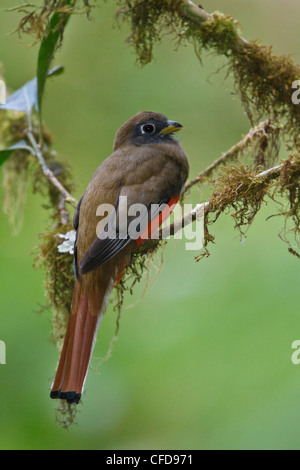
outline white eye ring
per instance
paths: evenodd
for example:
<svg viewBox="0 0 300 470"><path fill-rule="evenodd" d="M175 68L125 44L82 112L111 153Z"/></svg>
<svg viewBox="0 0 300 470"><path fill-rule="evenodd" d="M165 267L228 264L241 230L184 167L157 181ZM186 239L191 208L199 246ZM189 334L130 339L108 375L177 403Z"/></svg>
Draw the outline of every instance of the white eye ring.
<svg viewBox="0 0 300 470"><path fill-rule="evenodd" d="M155 126L152 124L145 124L141 126L141 132L144 134L153 134L155 131Z"/></svg>

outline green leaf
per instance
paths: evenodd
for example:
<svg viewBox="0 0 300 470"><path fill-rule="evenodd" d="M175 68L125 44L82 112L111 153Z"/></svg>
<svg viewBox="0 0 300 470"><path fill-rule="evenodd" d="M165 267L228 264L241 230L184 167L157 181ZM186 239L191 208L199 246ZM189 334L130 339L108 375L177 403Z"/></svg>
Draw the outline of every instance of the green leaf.
<svg viewBox="0 0 300 470"><path fill-rule="evenodd" d="M54 56L55 51L62 37L65 28L67 24L71 14L69 13L63 13L54 13L50 21L50 26L48 35L43 39L40 47L38 55L37 76L37 93L38 107L41 113L42 98L44 93L45 85L48 74L49 69ZM71 5L74 0L67 0L66 3L67 5Z"/></svg>
<svg viewBox="0 0 300 470"><path fill-rule="evenodd" d="M19 149L25 149L29 151L30 153L34 153L34 149L27 144L25 140L22 140L17 143L5 149L1 150L0 151L0 167L7 161L14 151L18 150Z"/></svg>
<svg viewBox="0 0 300 470"><path fill-rule="evenodd" d="M5 162L6 161L7 161L13 152L13 150L5 149L7 150L0 150L0 168Z"/></svg>

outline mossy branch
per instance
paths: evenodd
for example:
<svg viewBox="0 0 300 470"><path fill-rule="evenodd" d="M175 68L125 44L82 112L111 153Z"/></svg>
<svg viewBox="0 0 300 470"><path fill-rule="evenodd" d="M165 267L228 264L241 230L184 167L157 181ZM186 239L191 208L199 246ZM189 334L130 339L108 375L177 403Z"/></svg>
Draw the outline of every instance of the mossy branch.
<svg viewBox="0 0 300 470"><path fill-rule="evenodd" d="M197 5L190 0L181 0L182 16L191 21L196 25L202 27L203 23L210 22L214 22L216 14L210 14L203 9L200 5ZM230 42L230 48L237 51L241 51L241 50L249 45L249 42L238 33L238 31L233 29L231 35ZM227 53L227 47L229 47L225 45L224 53ZM220 45L217 47L224 47ZM231 18L228 15L227 18ZM227 38L229 36L226 34Z"/></svg>
<svg viewBox="0 0 300 470"><path fill-rule="evenodd" d="M182 193L182 196L186 194L191 188L191 187L204 181L212 175L219 166L235 160L251 146L256 146L261 152L265 152L269 140L272 139L274 144L274 138L277 139L279 134L280 127L268 119L251 129L245 137L233 146L210 165L206 169L201 171L195 178L187 182ZM260 164L262 159L260 158ZM277 156L277 151L275 156ZM260 157L262 156L260 152Z"/></svg>
<svg viewBox="0 0 300 470"><path fill-rule="evenodd" d="M173 34L177 46L187 42L193 44L197 56L201 60L203 51L210 50L216 54L225 56L227 61L227 73L233 75L235 87L252 125L264 117L268 117L275 121L283 120L285 127L286 140L299 145L300 133L300 106L295 105L292 101L292 85L300 76L300 67L294 64L290 57L277 55L272 52L272 48L261 45L254 41L247 41L240 35L240 26L231 16L218 12L210 14L189 0L119 0L118 3L121 7L117 15L130 23L131 33L128 39L135 49L138 62L143 66L152 61L154 44L159 41L166 32Z"/></svg>
<svg viewBox="0 0 300 470"><path fill-rule="evenodd" d="M224 209L224 203L221 196L219 196L219 201L215 202L215 196L213 196L212 200L197 204L192 210L168 226L160 229L159 234L159 238L162 239L169 238L169 236L173 236L184 227L195 221L200 217L206 217L210 212L223 211ZM263 171L257 174L250 174L249 179L249 185L247 189L249 192L251 185L253 189L253 180L257 179L257 185L270 183L270 180L279 179L280 174L284 167L285 163L281 164ZM238 200L240 195L238 190L242 187L245 192L245 182L240 182L234 192L236 197L230 201L226 201L226 206L230 203ZM294 165L293 160L289 164Z"/></svg>

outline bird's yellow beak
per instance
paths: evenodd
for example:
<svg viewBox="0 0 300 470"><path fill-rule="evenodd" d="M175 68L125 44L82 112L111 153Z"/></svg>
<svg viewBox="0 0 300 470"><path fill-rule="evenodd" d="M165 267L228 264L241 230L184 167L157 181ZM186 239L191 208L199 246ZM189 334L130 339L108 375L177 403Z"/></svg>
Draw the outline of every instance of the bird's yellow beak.
<svg viewBox="0 0 300 470"><path fill-rule="evenodd" d="M179 131L180 130L184 127L183 126L177 122L173 121L167 121L167 126L161 130L161 132L159 133L164 135Z"/></svg>

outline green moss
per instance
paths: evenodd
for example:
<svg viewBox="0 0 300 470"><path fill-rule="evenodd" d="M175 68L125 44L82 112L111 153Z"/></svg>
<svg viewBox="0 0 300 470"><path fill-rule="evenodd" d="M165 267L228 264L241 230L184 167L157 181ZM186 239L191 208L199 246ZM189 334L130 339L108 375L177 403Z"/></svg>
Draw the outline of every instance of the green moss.
<svg viewBox="0 0 300 470"><path fill-rule="evenodd" d="M248 47L236 53L232 56L229 64L229 68L234 75L236 86L248 115L251 122L260 118L264 115L271 116L276 120L284 120L285 124L285 132L290 135L295 144L299 143L300 119L300 107L293 104L291 97L292 95L292 83L300 77L300 68L294 64L290 58L284 55L280 56L273 54L272 49L253 43L249 43Z"/></svg>
<svg viewBox="0 0 300 470"><path fill-rule="evenodd" d="M215 182L214 189L210 199L210 211L216 214L215 221L220 214L230 208L235 210L231 214L235 222L235 226L244 236L244 231L252 222L255 216L259 210L264 199L269 190L270 184L266 179L257 178L256 173L252 168L242 164L228 167L223 168Z"/></svg>
<svg viewBox="0 0 300 470"><path fill-rule="evenodd" d="M59 402L56 411L56 420L60 426L64 428L65 429L67 429L72 425L76 423L75 419L77 410L76 406L78 405L74 404L70 404L64 400L59 400Z"/></svg>
<svg viewBox="0 0 300 470"><path fill-rule="evenodd" d="M153 47L155 42L160 40L163 28L167 25L177 27L177 17L176 15L182 0L166 0L162 1L158 0L149 0L146 5L145 2L140 0L128 0L117 2L121 9L117 13L118 17L129 21L131 28L131 34L128 40L134 47L137 53L138 61L141 65L145 65L153 60Z"/></svg>
<svg viewBox="0 0 300 470"><path fill-rule="evenodd" d="M223 55L227 57L227 72L233 74L236 90L239 95L252 124L264 116L275 120L284 119L286 133L294 143L299 143L300 127L300 106L295 106L291 101L292 89L292 83L300 77L300 67L294 64L290 57L274 55L271 48L260 45L256 42L248 42L241 38L239 25L231 16L216 12L210 15L201 14L201 9L197 12L189 12L186 3L180 0L171 1L167 0L125 0L116 2L121 7L117 15L130 23L131 33L128 39L135 49L138 62L142 65L148 64L153 58L153 48L155 43L160 41L163 35L167 33L172 33L175 40L176 46L188 42L193 44L197 55L201 59L204 50L209 50L218 55Z"/></svg>
<svg viewBox="0 0 300 470"><path fill-rule="evenodd" d="M115 286L114 288L116 296L116 300L113 308L118 311L118 319L120 318L122 306L123 306L125 291L133 295L133 290L136 284L140 282L145 277L145 273L147 273L147 280L149 276L150 262L159 250L165 246L167 242L164 240L146 240L137 251L132 254L132 261L126 269L122 278ZM117 333L119 328L117 323Z"/></svg>
<svg viewBox="0 0 300 470"><path fill-rule="evenodd" d="M29 3L8 9L6 11L18 11L23 14L23 15L17 27L14 32L18 33L20 37L24 35L29 35L33 40L32 45L36 44L38 41L42 41L49 31L50 23L53 14L58 13L66 14L79 13L85 13L89 19L93 7L89 0L44 0L41 5L37 6L33 4ZM57 26L58 31L64 29L64 18L62 14L62 21ZM62 33L61 35L61 41L62 39Z"/></svg>
<svg viewBox="0 0 300 470"><path fill-rule="evenodd" d="M59 350L61 350L65 333L71 305L74 285L73 261L72 256L68 253L60 253L57 248L63 241L58 234L64 234L73 229L71 225L58 225L56 228L39 235L41 242L35 248L36 256L34 262L35 268L43 268L45 272L45 293L48 305L53 309L52 336L54 342Z"/></svg>
<svg viewBox="0 0 300 470"><path fill-rule="evenodd" d="M300 249L300 154L298 152L293 154L280 165L278 169L270 172L262 172L262 177L250 166L242 164L229 165L221 169L217 178L213 181L214 186L209 203L209 207L205 215L204 250L196 258L196 262L208 255L207 245L215 241L208 229L219 217L223 213L229 213L235 222L235 228L239 230L241 236L245 237L247 230L253 221L261 206L271 200L275 205L277 211L274 215L283 217L284 225L279 235L282 240L287 243L289 252L299 257L296 248Z"/></svg>
<svg viewBox="0 0 300 470"><path fill-rule="evenodd" d="M2 182L3 188L3 213L7 216L13 235L17 235L20 231L23 223L23 211L26 200L28 175L28 170L30 162L30 156L27 151L21 150L17 150L5 163L3 169L3 178Z"/></svg>
<svg viewBox="0 0 300 470"><path fill-rule="evenodd" d="M232 53L233 45L236 44L238 36L238 25L231 16L216 12L212 14L210 19L202 23L201 28L197 25L193 23L185 23L185 33L186 39L193 42L198 53L200 55L203 49L213 48L217 54L229 55Z"/></svg>
<svg viewBox="0 0 300 470"><path fill-rule="evenodd" d="M22 219L23 209L26 198L26 189L27 181L31 181L34 193L39 193L46 198L46 204L43 206L51 209L51 216L54 221L60 221L61 217L61 211L59 210L60 194L56 188L45 177L39 162L35 156L29 154L27 150L17 150L3 166L3 182L4 192L3 209L8 218L14 234L18 233L22 225ZM4 149L22 140L29 142L26 133L28 126L27 118L25 112L0 110L0 148ZM56 152L51 149L53 138L47 127L43 123L42 128L42 134L44 146L43 151L44 158L48 166L63 185L67 191L72 192L75 186L73 180L69 164L61 161ZM32 115L32 132L36 140L39 141L40 129L40 124L36 115Z"/></svg>
<svg viewBox="0 0 300 470"><path fill-rule="evenodd" d="M153 58L153 47L156 41L160 41L167 28L174 34L178 44L188 41L193 43L199 55L202 49L214 48L218 54L229 54L235 46L238 38L238 23L229 15L225 15L219 12L215 12L205 21L201 21L201 26L187 17L183 10L184 6L182 0L176 0L172 1L168 0L127 0L118 2L120 9L117 14L130 23L131 29L131 34L128 41L135 47L139 63L142 65L149 63Z"/></svg>
<svg viewBox="0 0 300 470"><path fill-rule="evenodd" d="M284 217L284 227L280 235L281 239L285 241L288 245L288 251L298 257L300 257L299 253L294 249L296 248L300 249L300 152L298 152L293 154L284 162L283 167L280 173L280 177L275 186L275 193L280 195L286 203L280 206L279 214Z"/></svg>

